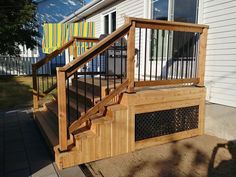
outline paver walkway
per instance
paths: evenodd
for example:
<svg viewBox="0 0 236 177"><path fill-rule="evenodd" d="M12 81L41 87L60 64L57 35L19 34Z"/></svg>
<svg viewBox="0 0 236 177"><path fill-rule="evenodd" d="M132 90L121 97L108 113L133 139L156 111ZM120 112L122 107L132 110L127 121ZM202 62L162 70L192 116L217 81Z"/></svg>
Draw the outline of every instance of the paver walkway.
<svg viewBox="0 0 236 177"><path fill-rule="evenodd" d="M20 110L17 110L5 112L0 112L0 177L26 177L30 176L35 177L55 177L59 176L64 177L85 177L80 168L76 167L68 169L62 171L58 170L56 166L53 162L51 158L46 145L32 117L32 113L30 109L24 109Z"/></svg>

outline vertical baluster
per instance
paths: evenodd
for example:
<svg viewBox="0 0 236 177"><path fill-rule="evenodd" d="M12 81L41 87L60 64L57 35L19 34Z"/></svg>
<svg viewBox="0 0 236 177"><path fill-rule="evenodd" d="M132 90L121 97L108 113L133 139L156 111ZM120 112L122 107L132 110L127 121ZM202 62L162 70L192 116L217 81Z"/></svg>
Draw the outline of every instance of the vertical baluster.
<svg viewBox="0 0 236 177"><path fill-rule="evenodd" d="M116 43L114 43L114 49L113 47L114 56L113 60L114 64L114 68L112 69L114 69L113 78L114 90L116 87Z"/></svg>
<svg viewBox="0 0 236 177"><path fill-rule="evenodd" d="M146 57L147 53L147 28L145 28L145 51L144 56L145 54L144 59L145 59L144 64L144 82L146 79L146 69L147 55Z"/></svg>
<svg viewBox="0 0 236 177"><path fill-rule="evenodd" d="M168 75L169 65L169 50L170 36L170 32L168 29L168 35L167 48L167 52L166 65L166 79L168 79Z"/></svg>
<svg viewBox="0 0 236 177"><path fill-rule="evenodd" d="M184 71L184 67L185 53L185 48L186 34L184 31L183 33L184 37L183 35L182 49L182 54L181 59L182 57L181 62L181 79L183 79Z"/></svg>
<svg viewBox="0 0 236 177"><path fill-rule="evenodd" d="M178 79L179 72L178 74L179 67L179 63L180 53L179 55L180 51L179 47L180 45L180 32L176 32L177 35L175 36L178 37L177 46L176 46L178 51L177 52L177 56L176 61L177 59L176 68L176 79Z"/></svg>
<svg viewBox="0 0 236 177"><path fill-rule="evenodd" d="M69 126L71 122L70 104L70 93L69 95L70 88L69 79L66 80L67 87L66 88L67 102L67 120Z"/></svg>
<svg viewBox="0 0 236 177"><path fill-rule="evenodd" d="M161 60L161 81L163 78L163 65L164 55L164 51L165 37L165 30L162 30L162 47Z"/></svg>
<svg viewBox="0 0 236 177"><path fill-rule="evenodd" d="M174 69L174 56L175 58L174 50L175 42L174 31L172 31L173 36L173 40L171 41L173 41L172 46L172 55L171 59L172 57L171 62L171 79L173 79Z"/></svg>
<svg viewBox="0 0 236 177"><path fill-rule="evenodd" d="M189 42L190 44L191 34L193 33L186 33L188 34L187 37L188 41L187 42L187 56L186 61L187 59L186 64L186 66L185 71L186 69L185 74L185 78L188 78L188 74L189 76L188 72L189 66L188 65L189 59L190 55L189 57L190 53L190 46Z"/></svg>
<svg viewBox="0 0 236 177"><path fill-rule="evenodd" d="M79 100L78 87L78 73L76 70L75 75L75 79L76 83L75 81L76 87L76 118L79 118L79 108L78 110L79 104Z"/></svg>
<svg viewBox="0 0 236 177"><path fill-rule="evenodd" d="M92 78L92 95L93 105L95 103L94 100L94 73L93 75L94 71L94 59L92 59L91 63L92 61L92 76L91 74Z"/></svg>
<svg viewBox="0 0 236 177"><path fill-rule="evenodd" d="M99 66L100 69L99 74L100 72L99 77L100 92L100 102L102 98L102 88L101 75L101 62L102 64L101 60L101 56L99 53L98 58L99 56L99 62L100 68Z"/></svg>
<svg viewBox="0 0 236 177"><path fill-rule="evenodd" d="M86 71L87 73L87 67L85 63L84 68L84 110L86 114L87 110L87 104L86 99L87 85L87 77L86 79L87 75Z"/></svg>
<svg viewBox="0 0 236 177"><path fill-rule="evenodd" d="M138 58L138 81L140 81L140 67L141 63L140 65L141 57L141 28L139 28L139 45Z"/></svg>
<svg viewBox="0 0 236 177"><path fill-rule="evenodd" d="M121 38L121 42L119 43L121 43L120 48L121 46L120 50L121 54L120 52L121 56L120 54L121 66L120 65L121 68L121 72L120 76L121 78L120 79L122 80L120 80L122 84L123 80L122 82L123 76L123 38Z"/></svg>
<svg viewBox="0 0 236 177"><path fill-rule="evenodd" d="M107 89L106 94L108 94L109 90L109 49L107 49L106 52L106 62L107 60L106 65L106 73L107 85Z"/></svg>
<svg viewBox="0 0 236 177"><path fill-rule="evenodd" d="M199 41L200 35L198 32L196 36L195 52L195 59L196 57L195 62L195 71L194 75L195 73L194 77L196 78L197 77L197 73L199 68L198 67L199 57L198 59L199 47Z"/></svg>
<svg viewBox="0 0 236 177"><path fill-rule="evenodd" d="M194 59L195 53L195 46L194 48L195 42L195 34L196 36L195 32L193 35L192 42L192 54L190 68L190 78L193 78L193 64L195 57Z"/></svg>
<svg viewBox="0 0 236 177"><path fill-rule="evenodd" d="M156 33L156 57L155 55L156 59L156 63L155 76L155 80L159 79L157 78L158 72L158 55L159 49L158 51L159 43L159 31L157 28Z"/></svg>
<svg viewBox="0 0 236 177"><path fill-rule="evenodd" d="M150 33L151 37L151 41L150 52L150 59L149 57L150 65L150 71L149 75L150 73L150 78L148 79L152 80L152 65L153 57L152 59L153 49L152 51L153 47L153 39L152 41L153 37L153 31L151 28L151 35Z"/></svg>
<svg viewBox="0 0 236 177"><path fill-rule="evenodd" d="M44 93L44 68L43 70L44 67L42 65L41 70L41 75L42 85L42 89Z"/></svg>

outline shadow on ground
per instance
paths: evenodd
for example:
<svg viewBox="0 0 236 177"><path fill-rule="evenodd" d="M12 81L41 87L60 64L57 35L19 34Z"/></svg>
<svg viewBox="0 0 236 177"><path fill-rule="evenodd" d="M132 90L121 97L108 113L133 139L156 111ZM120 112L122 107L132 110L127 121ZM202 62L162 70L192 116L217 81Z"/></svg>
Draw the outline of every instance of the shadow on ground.
<svg viewBox="0 0 236 177"><path fill-rule="evenodd" d="M212 154L207 153L207 151L201 149L196 147L192 144L188 143L181 144L175 143L177 142L172 143L169 154L167 158L161 158L161 160L151 161L142 161L134 166L129 171L127 176L132 177L142 176L171 177L205 177L203 176L210 177L232 177L236 176L236 145L232 141L225 143L220 143L215 146L212 151ZM144 170L145 172L144 168L153 170L155 173L151 172L145 175Z"/></svg>
<svg viewBox="0 0 236 177"><path fill-rule="evenodd" d="M48 150L40 133L32 117L32 114L30 110L14 110L16 111L0 112L0 172L0 176L5 177L22 177L35 176L33 177L42 176L58 176L54 167L53 162L48 152Z"/></svg>

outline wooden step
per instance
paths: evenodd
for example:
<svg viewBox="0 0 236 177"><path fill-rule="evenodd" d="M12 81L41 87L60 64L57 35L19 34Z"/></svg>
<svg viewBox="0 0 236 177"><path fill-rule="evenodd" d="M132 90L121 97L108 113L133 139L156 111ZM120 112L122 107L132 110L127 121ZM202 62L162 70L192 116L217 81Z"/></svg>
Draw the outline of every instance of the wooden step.
<svg viewBox="0 0 236 177"><path fill-rule="evenodd" d="M58 137L58 124L56 120L55 122L55 117L50 114L49 111L45 110L46 109L42 109L34 113L36 122L39 127L41 132L49 147L51 151L52 154L53 152L53 147L58 145L59 144Z"/></svg>
<svg viewBox="0 0 236 177"><path fill-rule="evenodd" d="M86 95L85 96L85 91L83 89L79 89L79 87L77 91L76 92L76 87L74 86L70 86L69 91L70 89L70 98L77 100L78 98L78 102L81 104L82 103L83 105L85 101L88 106L92 106L99 101L100 101L100 95L93 94L95 95L93 96L92 92L86 91Z"/></svg>
<svg viewBox="0 0 236 177"><path fill-rule="evenodd" d="M71 123L79 118L78 117L80 117L81 114L84 110L81 108L77 109L79 110L78 115L78 116L77 118L77 112L75 108L77 106L74 106L74 102L73 104L71 100L70 103L70 105L69 110L70 116L69 120L70 118L70 123ZM58 118L58 105L56 101L51 101L53 102L46 103L44 104L44 108L47 110L57 118Z"/></svg>

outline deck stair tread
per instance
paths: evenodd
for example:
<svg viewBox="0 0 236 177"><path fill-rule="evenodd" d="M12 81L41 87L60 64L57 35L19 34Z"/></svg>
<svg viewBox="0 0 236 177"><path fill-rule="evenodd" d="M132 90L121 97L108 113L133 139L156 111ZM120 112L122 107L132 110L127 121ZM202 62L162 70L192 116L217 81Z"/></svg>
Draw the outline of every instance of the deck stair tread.
<svg viewBox="0 0 236 177"><path fill-rule="evenodd" d="M54 118L50 116L46 110L36 111L35 114L36 120L43 134L47 140L49 146L52 148L57 145L58 145L58 128L55 128L58 126L55 123Z"/></svg>

